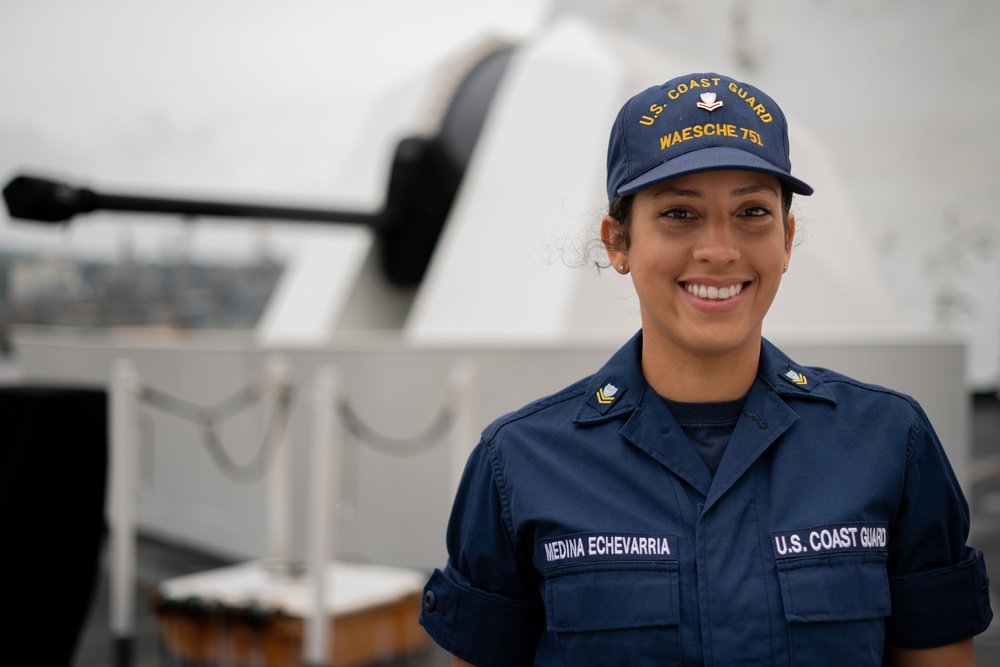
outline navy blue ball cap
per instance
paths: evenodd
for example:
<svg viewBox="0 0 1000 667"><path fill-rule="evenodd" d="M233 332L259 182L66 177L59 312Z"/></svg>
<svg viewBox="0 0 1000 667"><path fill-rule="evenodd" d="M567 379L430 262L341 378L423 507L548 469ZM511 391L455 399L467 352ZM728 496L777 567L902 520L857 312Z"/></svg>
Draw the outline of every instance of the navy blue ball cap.
<svg viewBox="0 0 1000 667"><path fill-rule="evenodd" d="M677 77L660 86L651 87L635 95L621 108L612 128L607 155L607 189L609 201L620 195L628 195L660 182L688 174L723 169L743 169L773 174L797 194L812 195L813 188L791 175L787 124L783 113L774 100L755 87L715 73L703 73Z"/></svg>

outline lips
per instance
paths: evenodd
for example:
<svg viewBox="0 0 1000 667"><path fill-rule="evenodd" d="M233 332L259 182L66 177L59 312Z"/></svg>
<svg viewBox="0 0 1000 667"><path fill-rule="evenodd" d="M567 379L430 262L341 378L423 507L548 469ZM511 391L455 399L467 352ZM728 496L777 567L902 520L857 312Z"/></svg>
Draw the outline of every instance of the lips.
<svg viewBox="0 0 1000 667"><path fill-rule="evenodd" d="M739 294L743 288L743 283L737 282L729 286L720 287L712 285L706 285L694 283L682 283L682 287L689 293L700 298L712 300L725 300L733 297Z"/></svg>

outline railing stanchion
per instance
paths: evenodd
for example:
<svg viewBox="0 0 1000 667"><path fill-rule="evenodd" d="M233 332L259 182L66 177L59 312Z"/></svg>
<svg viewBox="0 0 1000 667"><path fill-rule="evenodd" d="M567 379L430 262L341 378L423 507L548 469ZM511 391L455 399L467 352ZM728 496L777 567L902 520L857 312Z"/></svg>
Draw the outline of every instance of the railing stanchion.
<svg viewBox="0 0 1000 667"><path fill-rule="evenodd" d="M114 666L119 667L131 667L133 650L135 617L136 551L136 530L135 525L137 465L137 402L140 380L132 361L128 359L116 359L112 366L110 413L111 439L110 478L111 549L109 553L110 587L110 628L113 642Z"/></svg>
<svg viewBox="0 0 1000 667"><path fill-rule="evenodd" d="M303 638L303 663L308 667L319 667L326 664L333 647L332 626L333 618L326 613L326 602L329 595L327 573L328 549L332 549L336 536L332 518L332 504L339 496L339 459L342 446L343 430L340 424L338 405L340 397L340 379L332 366L321 366L316 372L313 382L312 411L312 448L309 497L308 568L313 586L310 609Z"/></svg>
<svg viewBox="0 0 1000 667"><path fill-rule="evenodd" d="M271 441L264 443L270 449L271 465L270 473L267 477L268 537L268 554L276 563L285 564L290 557L290 448L289 444L290 436L289 394L293 380L291 367L279 357L273 357L267 361L263 378L264 410L264 423L270 430Z"/></svg>

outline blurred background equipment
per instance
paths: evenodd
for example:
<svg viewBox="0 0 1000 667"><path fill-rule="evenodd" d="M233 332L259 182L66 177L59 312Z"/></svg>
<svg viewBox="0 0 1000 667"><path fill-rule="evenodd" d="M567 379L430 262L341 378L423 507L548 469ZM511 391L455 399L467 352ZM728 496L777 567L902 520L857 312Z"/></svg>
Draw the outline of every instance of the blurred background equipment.
<svg viewBox="0 0 1000 667"><path fill-rule="evenodd" d="M71 665L99 575L101 547L104 538L108 456L107 393L104 387L37 385L33 386L0 386L0 421L4 428L3 445L0 449L0 514L6 537L0 563L9 576L5 586L11 600L17 600L16 610L12 610L8 626L22 636L32 629L44 628L44 638L21 647L23 659L35 664Z"/></svg>
<svg viewBox="0 0 1000 667"><path fill-rule="evenodd" d="M380 250L382 271L390 282L400 287L411 287L419 284L429 262L471 156L488 108L512 53L510 46L486 54L473 65L454 92L454 96L442 119L439 134L427 137L407 137L398 143L392 163L384 207L377 213L311 209L253 204L177 199L140 195L107 194L43 178L24 175L15 176L2 191L11 218L49 223L66 223L77 215L99 211L118 211L171 214L189 217L211 216L226 219L288 220L306 222L368 225L374 231Z"/></svg>

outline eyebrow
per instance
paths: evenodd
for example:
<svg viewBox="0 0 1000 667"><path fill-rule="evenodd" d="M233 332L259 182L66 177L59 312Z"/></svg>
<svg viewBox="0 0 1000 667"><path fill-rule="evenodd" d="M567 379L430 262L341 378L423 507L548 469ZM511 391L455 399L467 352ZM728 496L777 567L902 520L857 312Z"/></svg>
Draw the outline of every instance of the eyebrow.
<svg viewBox="0 0 1000 667"><path fill-rule="evenodd" d="M687 197L698 198L703 198L704 194L700 191L696 190L688 189L666 187L656 190L652 195L657 198L665 196Z"/></svg>
<svg viewBox="0 0 1000 667"><path fill-rule="evenodd" d="M706 196L702 191L691 189L681 188L665 187L654 192L653 196L656 198L668 196L698 198L701 199ZM768 184L754 184L734 189L730 193L730 197L741 197L762 192L770 192L776 196L780 195L777 189Z"/></svg>
<svg viewBox="0 0 1000 667"><path fill-rule="evenodd" d="M779 194L775 188L768 184L755 184L750 186L734 189L730 194L734 197L740 197L764 191L769 192L775 195Z"/></svg>

